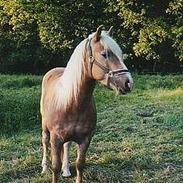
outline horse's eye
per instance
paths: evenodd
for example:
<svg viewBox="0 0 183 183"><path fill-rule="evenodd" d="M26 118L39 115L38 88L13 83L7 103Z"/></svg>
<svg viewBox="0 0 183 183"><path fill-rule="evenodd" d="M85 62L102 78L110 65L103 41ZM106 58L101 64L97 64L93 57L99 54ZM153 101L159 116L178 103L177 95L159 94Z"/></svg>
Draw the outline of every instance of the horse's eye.
<svg viewBox="0 0 183 183"><path fill-rule="evenodd" d="M107 57L107 53L105 52L101 54L106 60Z"/></svg>

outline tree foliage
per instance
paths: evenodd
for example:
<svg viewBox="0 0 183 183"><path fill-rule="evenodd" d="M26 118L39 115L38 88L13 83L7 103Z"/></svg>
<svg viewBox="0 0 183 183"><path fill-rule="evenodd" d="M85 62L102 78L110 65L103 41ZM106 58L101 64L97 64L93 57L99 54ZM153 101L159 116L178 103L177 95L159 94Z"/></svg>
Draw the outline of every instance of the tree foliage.
<svg viewBox="0 0 183 183"><path fill-rule="evenodd" d="M130 37L127 49L128 56L132 55L132 59L135 59L135 57L141 58L145 61L150 60L154 62L168 62L183 61L183 46L182 48L183 40L182 36L183 30L182 23L183 15L182 17L183 1L181 0L171 0L159 1L147 1L143 0L139 1L135 0L116 0L118 1L108 3L110 4L108 11L115 11L120 16L121 20L121 29L125 29L123 37Z"/></svg>
<svg viewBox="0 0 183 183"><path fill-rule="evenodd" d="M68 60L70 55L77 44L90 33L94 31L98 25L103 24L107 28L112 25L115 27L115 36L118 42L122 47L126 61L129 66L140 63L143 65L147 62L152 65L155 63L179 63L178 66L182 66L183 56L183 42L182 34L183 32L182 19L183 0L170 0L160 1L156 0L152 2L143 0L138 1L136 0L95 0L91 1L73 0L61 1L57 0L53 1L41 0L0 0L0 65L6 65L9 70L12 65L16 66L11 71L37 72L41 72L55 66L65 65Z"/></svg>

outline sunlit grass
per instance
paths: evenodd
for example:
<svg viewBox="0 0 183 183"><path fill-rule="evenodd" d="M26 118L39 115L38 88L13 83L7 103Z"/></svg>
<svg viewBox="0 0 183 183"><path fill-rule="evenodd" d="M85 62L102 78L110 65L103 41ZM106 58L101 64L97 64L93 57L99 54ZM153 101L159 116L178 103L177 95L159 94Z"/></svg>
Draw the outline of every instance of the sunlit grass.
<svg viewBox="0 0 183 183"><path fill-rule="evenodd" d="M152 95L152 96L156 98L167 97L175 97L182 96L183 94L183 88L179 88L171 90L164 89L160 89Z"/></svg>

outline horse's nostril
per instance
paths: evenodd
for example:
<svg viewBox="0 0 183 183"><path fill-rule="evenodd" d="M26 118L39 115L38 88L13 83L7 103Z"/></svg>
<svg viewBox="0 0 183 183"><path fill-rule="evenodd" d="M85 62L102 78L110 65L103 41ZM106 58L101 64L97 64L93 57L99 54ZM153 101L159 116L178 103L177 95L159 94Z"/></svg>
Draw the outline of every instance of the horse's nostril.
<svg viewBox="0 0 183 183"><path fill-rule="evenodd" d="M128 79L125 83L125 89L126 91L130 91L131 87L129 80Z"/></svg>

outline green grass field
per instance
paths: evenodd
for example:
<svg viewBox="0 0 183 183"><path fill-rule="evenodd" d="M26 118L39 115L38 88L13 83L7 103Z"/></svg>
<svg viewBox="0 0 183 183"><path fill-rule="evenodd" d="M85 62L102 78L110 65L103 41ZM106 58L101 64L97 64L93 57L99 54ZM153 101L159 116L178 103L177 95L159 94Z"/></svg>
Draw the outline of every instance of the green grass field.
<svg viewBox="0 0 183 183"><path fill-rule="evenodd" d="M95 98L97 105L98 116L97 129L87 154L86 166L85 168L84 179L86 183L179 183L183 182L183 76L179 75L175 76L170 75L164 76L138 75L134 74L135 87L131 94L123 96L116 96L113 92L106 89L101 86L97 86L95 92ZM41 175L41 160L42 154L41 135L39 109L40 87L41 77L37 76L12 76L0 75L0 126L1 130L0 143L0 182L5 183L11 182L22 183L47 183L51 181L51 173ZM74 143L71 150L71 170L73 174L72 178L64 179L60 178L60 182L70 183L75 182L76 175L75 168L76 149Z"/></svg>

